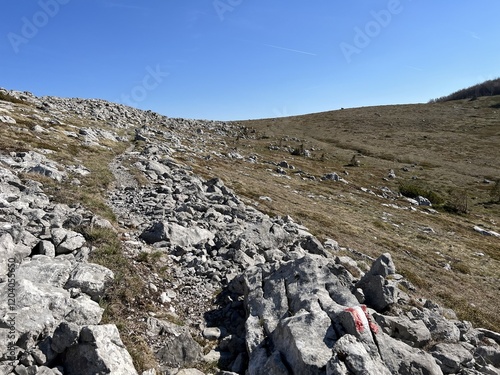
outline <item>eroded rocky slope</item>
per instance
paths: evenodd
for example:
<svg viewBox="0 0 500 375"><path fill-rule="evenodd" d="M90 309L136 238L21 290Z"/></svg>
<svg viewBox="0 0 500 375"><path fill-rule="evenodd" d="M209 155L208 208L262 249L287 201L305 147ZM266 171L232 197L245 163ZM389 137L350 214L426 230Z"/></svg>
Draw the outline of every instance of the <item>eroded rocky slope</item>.
<svg viewBox="0 0 500 375"><path fill-rule="evenodd" d="M333 239L322 243L291 217L270 217L241 199L219 179L203 180L175 158L179 154L204 153L209 134L239 133L233 126L221 122L174 119L102 101L35 97L27 93L3 91L22 102L0 101L1 127L32 137L48 132L53 139L68 137L82 146L101 150L119 143L125 151L109 162L115 180L105 198L117 217L116 222L107 221L82 204L60 204L50 198L37 177L41 174L58 183L72 182L77 187L81 178L94 172L80 160L70 163L55 159L45 148L20 151L0 150L0 292L3 297L0 303L0 372L7 374L136 374L139 369L121 340L128 336L141 337L156 360L140 370L144 374L366 374L500 374L500 334L473 326L431 301L418 298L412 285L399 274L388 252L375 259L365 257L368 268L348 257ZM88 229L102 228L120 236L121 251L146 287L134 298L143 304L129 304L123 315L133 326L101 321L110 295L123 280L107 267L92 263L92 254L103 250L89 244ZM38 126L22 127L24 117L36 121ZM100 127L85 126L89 121L99 121Z"/></svg>

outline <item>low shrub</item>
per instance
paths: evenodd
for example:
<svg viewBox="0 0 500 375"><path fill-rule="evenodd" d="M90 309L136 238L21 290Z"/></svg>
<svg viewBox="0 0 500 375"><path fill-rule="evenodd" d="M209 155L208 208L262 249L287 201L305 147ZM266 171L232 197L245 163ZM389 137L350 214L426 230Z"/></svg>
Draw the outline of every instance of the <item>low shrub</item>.
<svg viewBox="0 0 500 375"><path fill-rule="evenodd" d="M402 182L399 186L399 192L404 196L410 198L416 198L420 196L427 198L432 204L437 206L444 205L445 201L442 196L438 193L434 191L419 184L414 183L410 182Z"/></svg>
<svg viewBox="0 0 500 375"><path fill-rule="evenodd" d="M499 203L500 203L500 179L497 179L495 183L490 192L490 196L492 200L492 202Z"/></svg>
<svg viewBox="0 0 500 375"><path fill-rule="evenodd" d="M446 202L443 207L446 211L451 213L458 214L465 214L469 212L469 199L466 191L460 190L450 190L448 198Z"/></svg>

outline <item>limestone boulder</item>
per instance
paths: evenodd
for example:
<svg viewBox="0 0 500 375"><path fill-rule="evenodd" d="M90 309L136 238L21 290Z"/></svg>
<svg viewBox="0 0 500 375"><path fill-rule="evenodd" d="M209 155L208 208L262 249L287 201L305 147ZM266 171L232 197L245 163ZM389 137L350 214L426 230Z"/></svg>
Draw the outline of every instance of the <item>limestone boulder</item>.
<svg viewBox="0 0 500 375"><path fill-rule="evenodd" d="M95 301L99 301L103 296L106 289L112 282L114 278L113 272L107 268L96 264L86 263L79 263L72 271L67 280L64 287L67 289L76 288L87 294Z"/></svg>
<svg viewBox="0 0 500 375"><path fill-rule="evenodd" d="M80 332L78 344L70 347L65 351L64 362L63 364L66 375L86 375L103 374L126 375L136 375L137 373L133 365L131 356L125 348L115 325L107 324L105 325L91 325L83 327Z"/></svg>

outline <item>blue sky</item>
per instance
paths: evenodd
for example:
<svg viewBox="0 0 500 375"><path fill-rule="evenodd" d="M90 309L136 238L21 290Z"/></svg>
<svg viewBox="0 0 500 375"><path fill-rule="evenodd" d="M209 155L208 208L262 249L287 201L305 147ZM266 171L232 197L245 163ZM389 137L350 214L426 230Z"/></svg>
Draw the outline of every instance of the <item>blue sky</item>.
<svg viewBox="0 0 500 375"><path fill-rule="evenodd" d="M470 85L500 76L500 4L499 0L467 1L396 0L348 1L317 0L312 2L285 0L4 0L0 14L0 87L33 92L37 95L53 95L67 97L101 98L155 111L168 116L228 120L284 116L371 105L424 102Z"/></svg>

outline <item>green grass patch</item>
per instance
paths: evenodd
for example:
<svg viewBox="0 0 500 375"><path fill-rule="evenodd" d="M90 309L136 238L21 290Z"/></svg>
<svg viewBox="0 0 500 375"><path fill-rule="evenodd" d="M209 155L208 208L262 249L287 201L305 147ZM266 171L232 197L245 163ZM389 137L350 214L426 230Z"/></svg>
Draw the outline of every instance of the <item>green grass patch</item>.
<svg viewBox="0 0 500 375"><path fill-rule="evenodd" d="M407 279L415 286L422 289L429 289L431 285L430 281L424 277L422 277L416 273L411 270L405 269L403 269L400 271L403 276Z"/></svg>
<svg viewBox="0 0 500 375"><path fill-rule="evenodd" d="M152 350L147 343L141 336L142 328L139 323L133 319L129 319L131 308L147 311L151 308L146 301L145 294L146 286L142 279L137 275L137 271L123 253L122 248L122 243L117 232L108 228L95 228L85 227L80 230L91 247L90 261L99 264L112 270L115 276L112 286L108 288L101 304L105 309L103 316L102 323L112 323L118 327L122 340L132 357L135 367L140 372L153 368L157 368L157 363Z"/></svg>
<svg viewBox="0 0 500 375"><path fill-rule="evenodd" d="M442 304L451 309L454 310L460 320L466 320L472 322L476 326L492 330L496 329L500 323L498 317L496 321L491 320L491 316L486 314L480 309L463 299L443 291L436 294Z"/></svg>
<svg viewBox="0 0 500 375"><path fill-rule="evenodd" d="M165 254L161 251L155 251L150 253L146 252L142 252L136 257L137 261L145 263L149 263L154 264L160 260L163 256Z"/></svg>

